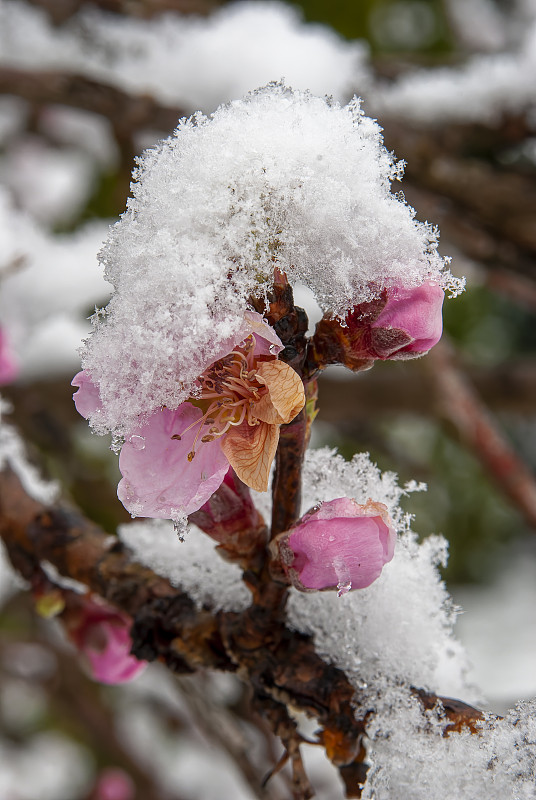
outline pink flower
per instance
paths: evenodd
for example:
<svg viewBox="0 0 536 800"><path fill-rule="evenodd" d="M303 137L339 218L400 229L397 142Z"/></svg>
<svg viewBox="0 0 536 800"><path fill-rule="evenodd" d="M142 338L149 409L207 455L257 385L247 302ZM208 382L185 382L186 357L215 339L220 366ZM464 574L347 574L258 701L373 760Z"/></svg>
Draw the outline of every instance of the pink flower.
<svg viewBox="0 0 536 800"><path fill-rule="evenodd" d="M15 379L18 373L18 367L9 347L5 332L0 327L0 385L5 385Z"/></svg>
<svg viewBox="0 0 536 800"><path fill-rule="evenodd" d="M247 316L252 331L245 339L226 342L221 356L210 365L198 379L195 395L174 410L160 409L127 438L120 454L119 465L123 477L118 486L118 497L131 514L159 518L176 518L199 510L220 486L230 465L243 483L259 492L268 489L270 468L278 445L280 425L289 423L305 404L303 382L293 368L278 359L276 353L283 349L280 340L259 314L250 311Z"/></svg>
<svg viewBox="0 0 536 800"><path fill-rule="evenodd" d="M69 637L83 656L92 677L99 682L107 684L117 684L131 681L141 673L147 666L146 662L140 661L130 654L132 643L129 631L131 620L125 615L94 599L88 600L83 598L77 608L67 609L62 617Z"/></svg>
<svg viewBox="0 0 536 800"><path fill-rule="evenodd" d="M414 358L427 352L440 340L442 333L442 306L444 298L444 292L438 285L431 282L426 282L420 286L407 289L400 288L385 290L380 300L356 306L346 319L349 332L348 336L354 356L383 360L392 359L396 360Z"/></svg>
<svg viewBox="0 0 536 800"><path fill-rule="evenodd" d="M384 565L392 559L396 540L396 534L385 505L368 500L365 505L359 505L354 500L344 497L324 503L317 509L307 513L293 529L280 535L275 541L275 546L287 576L295 587L302 591L332 589L337 588L340 595L352 589L365 588L378 578Z"/></svg>
<svg viewBox="0 0 536 800"><path fill-rule="evenodd" d="M101 771L92 794L93 800L134 800L135 794L135 786L130 776L121 769L117 768L108 768Z"/></svg>

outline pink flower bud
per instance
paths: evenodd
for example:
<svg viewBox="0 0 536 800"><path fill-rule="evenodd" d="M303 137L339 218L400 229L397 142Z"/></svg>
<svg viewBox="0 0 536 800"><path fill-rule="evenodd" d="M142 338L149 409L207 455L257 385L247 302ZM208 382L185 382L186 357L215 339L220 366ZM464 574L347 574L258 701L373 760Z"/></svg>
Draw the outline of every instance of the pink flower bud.
<svg viewBox="0 0 536 800"><path fill-rule="evenodd" d="M285 572L294 586L301 591L338 589L340 595L352 589L365 588L378 578L384 565L392 559L396 540L396 534L385 505L368 500L365 505L359 505L354 500L344 497L324 503L317 509L306 514L294 528L280 536L276 543Z"/></svg>
<svg viewBox="0 0 536 800"><path fill-rule="evenodd" d="M0 386L9 383L16 378L18 371L17 364L11 352L7 341L5 332L0 327Z"/></svg>
<svg viewBox="0 0 536 800"><path fill-rule="evenodd" d="M140 661L130 654L132 643L129 631L131 620L125 615L94 599L81 598L80 606L67 608L62 617L65 624L68 635L83 656L91 676L97 681L108 684L117 684L127 682L138 676L146 668L146 662Z"/></svg>
<svg viewBox="0 0 536 800"><path fill-rule="evenodd" d="M253 530L263 523L261 516L254 506L249 489L236 475L233 469L229 468L221 485L201 508L190 515L189 520L218 542L225 542L231 537L243 531L249 531Z"/></svg>
<svg viewBox="0 0 536 800"><path fill-rule="evenodd" d="M361 358L386 359L407 359L417 357L429 351L439 340L442 334L442 306L444 298L444 292L436 283L426 282L420 286L407 289L399 288L386 290L383 296L383 302L374 301L356 307L348 316L346 321L350 331L350 338Z"/></svg>
<svg viewBox="0 0 536 800"><path fill-rule="evenodd" d="M121 769L117 768L107 768L102 771L99 776L94 790L91 797L95 800L134 800L135 794L135 789L134 784L130 776Z"/></svg>

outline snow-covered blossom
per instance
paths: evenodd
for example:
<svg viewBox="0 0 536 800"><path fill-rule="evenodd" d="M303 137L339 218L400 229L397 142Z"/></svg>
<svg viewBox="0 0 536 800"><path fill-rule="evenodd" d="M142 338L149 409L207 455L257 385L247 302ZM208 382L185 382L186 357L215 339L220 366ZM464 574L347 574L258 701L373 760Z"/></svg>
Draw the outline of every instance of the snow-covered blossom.
<svg viewBox="0 0 536 800"><path fill-rule="evenodd" d="M272 329L256 312L246 312L251 331L243 340L231 338L223 347L222 356L204 370L197 380L194 395L176 409L160 408L131 432L122 447L119 464L123 477L118 487L118 497L133 515L177 519L198 510L221 484L230 465L245 484L259 491L266 491L272 462L277 448L280 425L289 423L305 404L303 383L292 367L276 358L283 345ZM102 410L98 391L87 373L81 372L73 379L73 385L80 387L74 397L77 408L84 416L97 415Z"/></svg>
<svg viewBox="0 0 536 800"><path fill-rule="evenodd" d="M12 381L16 377L18 370L16 362L14 357L10 350L5 331L0 326L0 385L6 384Z"/></svg>
<svg viewBox="0 0 536 800"><path fill-rule="evenodd" d="M362 589L373 583L380 575L384 565L392 559L396 540L396 534L384 504L370 500L364 505L360 505L350 498L342 497L323 504L305 515L291 531L280 535L276 543L285 571L295 587L302 591L338 588L340 595L352 589Z"/></svg>
<svg viewBox="0 0 536 800"><path fill-rule="evenodd" d="M109 684L118 684L133 680L146 668L146 662L140 661L130 654L132 643L129 631L130 621L127 616L94 599L85 599L75 608L66 610L62 617L69 637L80 652L92 677L99 682Z"/></svg>
<svg viewBox="0 0 536 800"><path fill-rule="evenodd" d="M252 296L264 298L272 285L274 266L286 274L291 285L299 281L310 289L322 310L344 317L355 305L371 299L384 288L411 288L430 280L443 287L459 288L436 251L436 232L415 220L413 210L389 190L391 181L400 177L400 167L383 145L379 125L362 113L357 99L345 107L274 83L220 109L209 119L201 115L181 121L174 135L142 156L126 212L113 229L101 257L116 292L104 313L95 318L95 330L83 350L83 365L99 388L103 407L100 415L89 420L97 430L128 434L142 414L148 416L163 406L173 410L188 398L199 375L221 355L222 344L241 327L240 342L247 334L243 315Z"/></svg>

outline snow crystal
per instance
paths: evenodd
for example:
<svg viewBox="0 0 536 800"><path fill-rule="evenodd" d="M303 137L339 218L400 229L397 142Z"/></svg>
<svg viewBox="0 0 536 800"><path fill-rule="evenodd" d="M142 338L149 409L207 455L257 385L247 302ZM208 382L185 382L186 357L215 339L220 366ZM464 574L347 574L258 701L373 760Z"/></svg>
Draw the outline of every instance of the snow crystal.
<svg viewBox="0 0 536 800"><path fill-rule="evenodd" d="M368 727L369 742L368 753L371 766L362 796L364 800L441 800L486 798L486 800L532 800L536 795L536 701L520 703L503 719L493 720L489 718L480 724L481 732L473 734L468 730L443 736L445 722L439 709L423 712L417 700L408 694L393 692L385 696L383 712L374 716Z"/></svg>
<svg viewBox="0 0 536 800"><path fill-rule="evenodd" d="M194 526L185 540L181 542L175 534L173 523L159 520L152 520L127 524L119 527L118 532L121 539L133 552L136 559L189 594L199 607L207 605L216 610L228 610L239 611L250 605L251 597L241 579L242 573L238 566L225 561L217 552L215 543Z"/></svg>
<svg viewBox="0 0 536 800"><path fill-rule="evenodd" d="M436 249L436 233L415 220L413 210L390 191L390 182L399 176L400 168L383 146L379 125L362 114L357 100L344 107L274 83L218 110L209 120L201 115L181 122L175 134L141 158L126 213L113 229L102 256L107 278L116 288L104 319L96 320L96 330L85 349L83 364L99 387L104 408L95 422L101 430L118 429L127 434L139 417L164 405L174 409L190 395L196 377L212 362L223 340L244 328L243 314L250 294L261 294L270 287L274 264L311 290L322 309L341 314L385 285L418 285L428 278L456 287Z"/></svg>
<svg viewBox="0 0 536 800"><path fill-rule="evenodd" d="M126 19L94 10L84 10L62 28L52 27L43 12L19 1L2 0L0 6L0 62L30 68L61 68L99 78L130 92L150 94L161 102L177 105L190 112L200 108L208 111L266 82L283 76L297 88L309 90L316 94L328 94L346 102L356 90L363 91L370 81L365 63L368 48L362 42L347 42L326 26L303 23L298 10L277 2L244 2L229 4L208 17L183 16L170 14L160 15L150 20Z"/></svg>

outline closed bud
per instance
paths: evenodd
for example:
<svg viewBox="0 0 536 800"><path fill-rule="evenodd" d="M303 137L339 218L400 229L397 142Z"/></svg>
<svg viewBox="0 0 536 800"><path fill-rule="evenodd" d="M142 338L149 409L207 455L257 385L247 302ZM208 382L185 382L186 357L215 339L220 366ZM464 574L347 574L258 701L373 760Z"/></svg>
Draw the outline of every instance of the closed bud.
<svg viewBox="0 0 536 800"><path fill-rule="evenodd" d="M368 500L366 504L360 505L351 499L344 497L323 503L320 507L309 512L290 530L277 537L272 545L272 550L279 559L289 581L300 591L337 589L340 596L350 590L365 588L378 579L384 565L392 559L396 540L396 534L385 505Z"/></svg>

